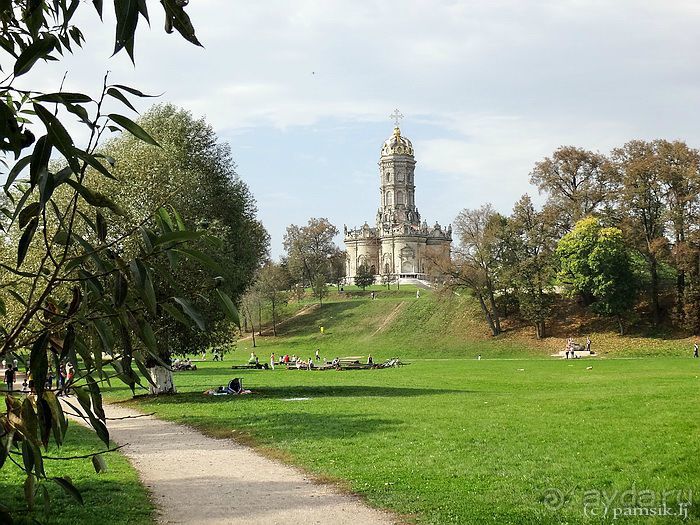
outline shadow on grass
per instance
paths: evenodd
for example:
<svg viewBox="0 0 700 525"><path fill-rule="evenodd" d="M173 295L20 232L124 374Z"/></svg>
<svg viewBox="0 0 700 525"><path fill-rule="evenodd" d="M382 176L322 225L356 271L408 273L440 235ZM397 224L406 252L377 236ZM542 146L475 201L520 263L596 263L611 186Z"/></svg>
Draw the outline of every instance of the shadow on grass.
<svg viewBox="0 0 700 525"><path fill-rule="evenodd" d="M375 397L409 397L456 393L474 393L466 390L457 390L422 388L394 387L343 385L330 386L298 385L300 386L268 387L253 388L253 394L240 396L205 396L201 391L189 392L183 392L171 395L152 396L148 395L137 395L133 400L138 401L154 402L163 405L195 403L218 403L234 401L239 402L249 402L258 399L326 398ZM206 389L213 388L212 385L190 385L189 388L199 388Z"/></svg>

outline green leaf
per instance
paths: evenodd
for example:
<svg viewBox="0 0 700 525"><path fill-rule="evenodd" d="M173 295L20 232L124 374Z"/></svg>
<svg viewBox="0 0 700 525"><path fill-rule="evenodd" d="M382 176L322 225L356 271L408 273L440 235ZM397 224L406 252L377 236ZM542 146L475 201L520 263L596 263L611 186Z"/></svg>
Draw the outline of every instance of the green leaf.
<svg viewBox="0 0 700 525"><path fill-rule="evenodd" d="M34 155L29 155L17 161L13 167L8 174L7 179L4 186L5 191L8 192L12 184L24 168L31 163Z"/></svg>
<svg viewBox="0 0 700 525"><path fill-rule="evenodd" d="M77 501L80 505L84 505L83 499L80 493L74 486L70 480L66 477L53 477L52 480L60 486L63 490Z"/></svg>
<svg viewBox="0 0 700 525"><path fill-rule="evenodd" d="M122 208L111 199L103 194L92 190L72 179L67 179L66 183L73 187L88 204L97 207L106 207L118 215L124 215Z"/></svg>
<svg viewBox="0 0 700 525"><path fill-rule="evenodd" d="M79 164L74 155L74 149L73 141L69 134L61 122L50 112L40 104L33 103L34 110L46 127L49 138L54 146L60 151L71 167L77 174L80 170Z"/></svg>
<svg viewBox="0 0 700 525"><path fill-rule="evenodd" d="M172 305L167 303L160 306L171 315L175 320L179 322L187 328L191 328L192 323L182 314L182 312Z"/></svg>
<svg viewBox="0 0 700 525"><path fill-rule="evenodd" d="M56 93L45 94L34 98L35 101L66 104L87 103L92 101L92 98L87 95L81 93L60 92Z"/></svg>
<svg viewBox="0 0 700 525"><path fill-rule="evenodd" d="M32 187L37 184L42 171L48 171L48 164L50 160L53 147L50 140L46 134L38 139L33 150L30 166L30 184Z"/></svg>
<svg viewBox="0 0 700 525"><path fill-rule="evenodd" d="M30 511L33 510L35 493L35 487L34 476L30 473L25 480L24 485L24 492L25 500Z"/></svg>
<svg viewBox="0 0 700 525"><path fill-rule="evenodd" d="M156 306L157 306L155 293L150 273L139 259L135 259L131 261L130 266L134 281L144 301L151 312L154 316L156 313Z"/></svg>
<svg viewBox="0 0 700 525"><path fill-rule="evenodd" d="M18 219L18 224L20 229L24 229L31 219L37 217L41 209L39 202L35 202L26 206L20 211Z"/></svg>
<svg viewBox="0 0 700 525"><path fill-rule="evenodd" d="M218 289L216 291L221 304L226 315L229 320L233 322L236 326L240 327L240 319L238 311L230 297L225 293Z"/></svg>
<svg viewBox="0 0 700 525"><path fill-rule="evenodd" d="M113 86L141 98L153 98L161 96L159 95L153 95L145 94L137 89L127 86L119 84L114 84Z"/></svg>
<svg viewBox="0 0 700 525"><path fill-rule="evenodd" d="M23 233L20 239L18 249L17 268L19 268L24 260L26 256L27 252L37 228L39 219L36 217L31 220L26 228Z"/></svg>
<svg viewBox="0 0 700 525"><path fill-rule="evenodd" d="M161 0L161 4L164 6L166 13L167 23L173 27L188 41L198 46L203 47L195 35L195 30L188 15L185 12L181 2L177 0Z"/></svg>
<svg viewBox="0 0 700 525"><path fill-rule="evenodd" d="M92 0L92 2L101 20L102 20L103 6L103 0Z"/></svg>
<svg viewBox="0 0 700 525"><path fill-rule="evenodd" d="M93 455L92 458L93 467L94 467L97 474L109 471L108 470L107 465L102 455Z"/></svg>
<svg viewBox="0 0 700 525"><path fill-rule="evenodd" d="M200 330L204 331L206 328L204 319L202 315L199 311L191 302L186 299L179 297L173 297L173 300L177 302L181 306L183 310L196 324Z"/></svg>
<svg viewBox="0 0 700 525"><path fill-rule="evenodd" d="M203 232L183 231L173 231L164 234L156 238L153 246L158 246L164 244L172 242L182 242L186 241L195 240L199 238L203 235Z"/></svg>
<svg viewBox="0 0 700 525"><path fill-rule="evenodd" d="M116 29L114 54L118 53L121 49L126 48L130 57L134 62L133 51L133 47L134 37L138 22L139 14L137 0L114 0L114 5L117 24Z"/></svg>
<svg viewBox="0 0 700 525"><path fill-rule="evenodd" d="M16 61L14 67L14 74L16 77L27 73L39 59L46 58L53 50L57 41L53 36L47 36L36 40L25 49L20 55Z"/></svg>
<svg viewBox="0 0 700 525"><path fill-rule="evenodd" d="M45 386L48 369L48 364L47 347L49 340L50 332L43 332L34 343L32 346L30 356L30 367L35 389L40 398Z"/></svg>
<svg viewBox="0 0 700 525"><path fill-rule="evenodd" d="M82 160L88 165L100 173L109 178L113 180L119 180L111 174L107 168L103 165L92 155L88 153L77 148L74 148L74 153L78 158Z"/></svg>
<svg viewBox="0 0 700 525"><path fill-rule="evenodd" d="M127 117L117 114L109 114L108 117L114 122L128 131L137 138L149 144L160 147L157 141L137 124Z"/></svg>
<svg viewBox="0 0 700 525"><path fill-rule="evenodd" d="M189 248L178 246L174 250L200 262L204 264L216 273L223 273L223 270L220 264L210 256L199 251Z"/></svg>
<svg viewBox="0 0 700 525"><path fill-rule="evenodd" d="M120 101L135 112L137 112L136 108L132 105L130 101L117 89L113 87L107 88L106 94L111 96L116 99Z"/></svg>
<svg viewBox="0 0 700 525"><path fill-rule="evenodd" d="M107 223L102 213L98 209L96 212L96 219L95 223L96 227L96 231L98 238L101 242L105 242L107 234Z"/></svg>

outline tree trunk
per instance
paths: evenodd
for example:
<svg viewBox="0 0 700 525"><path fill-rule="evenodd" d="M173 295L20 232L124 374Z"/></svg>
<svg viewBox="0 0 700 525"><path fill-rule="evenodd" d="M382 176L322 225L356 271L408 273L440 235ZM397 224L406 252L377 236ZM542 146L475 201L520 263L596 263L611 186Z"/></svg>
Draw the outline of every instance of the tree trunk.
<svg viewBox="0 0 700 525"><path fill-rule="evenodd" d="M676 312L677 321L681 327L683 326L685 319L685 270L679 270L677 278L676 287Z"/></svg>
<svg viewBox="0 0 700 525"><path fill-rule="evenodd" d="M177 392L173 381L173 374L171 369L158 365L153 366L148 369L152 381L155 385L149 383L149 393L153 395L168 394L173 394Z"/></svg>
<svg viewBox="0 0 700 525"><path fill-rule="evenodd" d="M256 348L255 329L253 325L252 327L252 322L251 321L252 333L252 338L253 348Z"/></svg>
<svg viewBox="0 0 700 525"><path fill-rule="evenodd" d="M489 286L489 300L491 307L491 314L493 318L493 321L498 333L501 333L500 319L493 291Z"/></svg>
<svg viewBox="0 0 700 525"><path fill-rule="evenodd" d="M274 301L272 304L272 315L273 331L273 335L276 336L277 336L276 329L276 311Z"/></svg>
<svg viewBox="0 0 700 525"><path fill-rule="evenodd" d="M537 339L541 339L546 338L546 326L545 321L538 321L535 323Z"/></svg>
<svg viewBox="0 0 700 525"><path fill-rule="evenodd" d="M259 319L258 335L260 336L264 335L262 333L262 305L259 305L258 309Z"/></svg>
<svg viewBox="0 0 700 525"><path fill-rule="evenodd" d="M482 295L478 293L478 299L481 307L493 336L496 336L500 334L500 328L497 327L490 312L489 311L487 306Z"/></svg>
<svg viewBox="0 0 700 525"><path fill-rule="evenodd" d="M620 337L621 336L625 335L624 325L622 319L622 318L619 314L617 317L619 333Z"/></svg>
<svg viewBox="0 0 700 525"><path fill-rule="evenodd" d="M659 325L660 321L659 291L658 264L656 258L652 257L650 261L650 272L651 276L650 291L650 295L652 311L652 316L654 325Z"/></svg>

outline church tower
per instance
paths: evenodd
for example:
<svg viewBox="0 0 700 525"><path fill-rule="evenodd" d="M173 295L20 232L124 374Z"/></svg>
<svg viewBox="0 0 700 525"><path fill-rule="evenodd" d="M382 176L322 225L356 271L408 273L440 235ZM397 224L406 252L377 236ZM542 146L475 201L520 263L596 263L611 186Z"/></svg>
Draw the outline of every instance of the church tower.
<svg viewBox="0 0 700 525"><path fill-rule="evenodd" d="M398 123L394 129L392 137L386 140L383 145L379 162L380 180L380 204L377 215L377 228L379 232L390 232L395 226L411 225L418 227L420 223L420 216L415 204L415 183L414 174L416 162L414 158L413 146L408 138L402 137Z"/></svg>

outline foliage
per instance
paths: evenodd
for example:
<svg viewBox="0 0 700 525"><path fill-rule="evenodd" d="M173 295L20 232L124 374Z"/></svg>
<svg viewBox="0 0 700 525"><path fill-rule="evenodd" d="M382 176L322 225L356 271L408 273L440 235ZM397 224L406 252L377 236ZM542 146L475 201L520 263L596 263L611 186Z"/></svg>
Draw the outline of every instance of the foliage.
<svg viewBox="0 0 700 525"><path fill-rule="evenodd" d="M553 254L553 243L555 226L549 222L546 212L536 211L530 197L525 195L516 204L512 215L508 220L504 229L504 247L502 278L514 292L517 298L521 315L535 327L538 338L546 337L546 322L551 316L554 273Z"/></svg>
<svg viewBox="0 0 700 525"><path fill-rule="evenodd" d="M287 266L290 274L295 281L305 286L321 282L325 283L331 281L331 260L336 257L343 258L333 239L338 233L338 229L325 218L310 218L306 226L288 225L284 238L284 246L286 253Z"/></svg>
<svg viewBox="0 0 700 525"><path fill-rule="evenodd" d="M268 262L260 269L255 286L260 296L267 301L271 309L272 321L273 335L277 335L277 310L280 304L287 301L287 296L285 292L290 286L290 277L284 266L272 262Z"/></svg>
<svg viewBox="0 0 700 525"><path fill-rule="evenodd" d="M159 142L161 148L152 148L133 137L123 136L109 142L100 150L103 154L119 160L113 171L120 181L101 178L97 187L117 200L125 211L126 219L117 222L117 227L124 231L130 222L142 221L146 211L166 201L178 211L176 219L189 227L199 227L206 230L207 235L174 253L173 257L179 262L176 269L160 268L160 279L155 283L159 298L178 296L188 297L201 313L208 330L199 330L166 317L152 319L154 330L164 352L161 357L166 361L171 354L181 354L229 341L237 323L229 321L219 303L199 294L200 290L216 288L236 301L250 284L267 251L269 236L256 217L255 202L244 182L237 177L229 145L220 143L210 125L203 119L194 119L188 111L166 104L152 107L136 122ZM133 243L125 245L124 250L131 253L136 252Z"/></svg>
<svg viewBox="0 0 700 525"><path fill-rule="evenodd" d="M620 332L623 332L622 317L632 308L636 295L638 281L632 269L631 257L621 231L616 228L602 228L598 219L590 217L579 221L571 232L563 237L559 242L556 251L560 265L559 276L562 282L570 287L572 292L593 297L592 309L601 314L616 317L620 322Z"/></svg>
<svg viewBox="0 0 700 525"><path fill-rule="evenodd" d="M496 213L489 203L476 210L464 209L455 220L455 230L460 244L455 251L454 264L452 268L444 270L450 277L448 284L451 288L467 287L479 302L485 318L493 335L501 334L500 315L495 296L498 284L496 280L502 246L499 236L502 225L502 217Z"/></svg>
<svg viewBox="0 0 700 525"><path fill-rule="evenodd" d="M154 147L158 143L136 123L121 114L104 112L107 96L130 107L129 96L146 97L137 89L105 81L100 97L61 91L49 93L16 87L18 77L30 86L44 81L34 67L42 61L59 59L84 43L82 31L71 20L87 4L75 1L19 0L0 4L2 62L6 77L0 87L1 144L5 197L1 222L2 236L0 296L0 357L20 360L29 371L35 389L30 395L5 395L6 411L0 414L0 469L12 463L25 473L24 492L30 511L39 497L48 505L46 485L55 484L79 502L83 499L69 478L54 475L44 461L44 450L51 441L61 446L67 429L66 418L54 392L46 388L45 382L51 368L57 373L65 361L72 364L76 373L69 386L76 396L75 411L82 412L106 447L110 441L101 404L100 382L118 378L133 390L141 380L132 366L146 375L145 363L148 356L157 356L156 342L148 316L166 315L155 295L153 266L183 245L202 236L202 232L186 229L183 224L161 222L153 229L145 223L131 223L126 231L118 233L114 227L115 218L124 213L119 204L87 181L87 170L93 169L99 177L114 178L110 165L115 161L96 152L104 131L126 131ZM123 49L134 59L134 37L139 18L149 19L146 3L115 1L116 24L115 53ZM181 0L163 0L167 31L176 30L189 41L199 45ZM64 124L76 116L89 134L84 145L78 146ZM121 250L125 240L143 234L136 253L128 255ZM147 218L171 216L165 209L148 209ZM59 170L49 163L55 155L63 161ZM94 5L101 17L103 1L94 1ZM0 509L4 523L12 518Z"/></svg>
<svg viewBox="0 0 700 525"><path fill-rule="evenodd" d="M367 264L361 264L357 269L355 278L354 279L356 285L364 290L369 286L374 283L375 277L370 268Z"/></svg>

